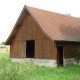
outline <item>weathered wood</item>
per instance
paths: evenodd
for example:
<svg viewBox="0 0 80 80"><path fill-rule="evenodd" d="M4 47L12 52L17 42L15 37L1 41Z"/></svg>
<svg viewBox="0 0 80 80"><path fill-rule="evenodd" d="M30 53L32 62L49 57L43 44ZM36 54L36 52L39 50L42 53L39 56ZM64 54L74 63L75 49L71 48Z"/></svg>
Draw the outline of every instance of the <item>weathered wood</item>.
<svg viewBox="0 0 80 80"><path fill-rule="evenodd" d="M61 43L57 44L57 46L63 46L64 52L64 58L74 58L76 51L76 50L79 46L79 44L71 44L69 43L65 44L67 43L59 44Z"/></svg>
<svg viewBox="0 0 80 80"><path fill-rule="evenodd" d="M18 42L13 42L11 43L10 52L10 57L13 58L18 58L19 56L18 49L19 45L18 47ZM16 48L17 48L17 49L16 50Z"/></svg>
<svg viewBox="0 0 80 80"><path fill-rule="evenodd" d="M24 58L26 53L26 47L25 42L28 40L35 40L35 53L34 57L37 58L49 58L50 48L49 49L50 42L49 44L50 41L41 30L39 27L39 25L35 22L31 16L27 15L26 15L24 19L20 28L19 28L17 33L14 39L11 44L11 57L17 57Z"/></svg>
<svg viewBox="0 0 80 80"><path fill-rule="evenodd" d="M54 51L53 47L54 49L53 43L54 42L52 42L48 39L42 39L40 40L36 40L35 43L35 58L48 59L54 59L55 57L55 53L57 52L54 52Z"/></svg>
<svg viewBox="0 0 80 80"><path fill-rule="evenodd" d="M48 38L43 34L43 33L39 27L39 25L37 25L37 24L32 18L32 17L27 15L24 19L21 26L18 31L13 41L27 40L40 39ZM27 19L28 19L28 20L27 21Z"/></svg>
<svg viewBox="0 0 80 80"><path fill-rule="evenodd" d="M22 24L20 28L19 28L17 33L13 41L12 40L10 47L11 45L11 50L10 54L11 52L10 56L12 57L25 58L26 50L26 41L29 40L35 40L35 51L34 58L47 59L57 59L57 54L58 56L57 51L57 46L63 46L64 48L64 58L69 58L74 57L75 52L77 47L79 46L74 44L73 45L71 44L66 44L58 43L56 46L56 42L50 40L43 32L40 28L40 27L36 22L30 15L26 15L23 21L22 20Z"/></svg>

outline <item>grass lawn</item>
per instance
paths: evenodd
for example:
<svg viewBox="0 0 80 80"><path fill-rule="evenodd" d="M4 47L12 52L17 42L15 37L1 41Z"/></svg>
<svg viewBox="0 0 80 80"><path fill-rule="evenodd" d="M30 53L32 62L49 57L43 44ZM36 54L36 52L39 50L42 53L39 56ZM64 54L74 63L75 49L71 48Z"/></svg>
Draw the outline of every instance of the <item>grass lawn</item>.
<svg viewBox="0 0 80 80"><path fill-rule="evenodd" d="M27 62L21 64L16 62L11 62L10 57L9 59L9 54L7 53L2 54L4 53L0 53L0 80L80 80L80 66L78 65L74 65L72 64L67 67L61 68L52 68L41 66L43 67L37 66L36 66L33 64L31 64Z"/></svg>

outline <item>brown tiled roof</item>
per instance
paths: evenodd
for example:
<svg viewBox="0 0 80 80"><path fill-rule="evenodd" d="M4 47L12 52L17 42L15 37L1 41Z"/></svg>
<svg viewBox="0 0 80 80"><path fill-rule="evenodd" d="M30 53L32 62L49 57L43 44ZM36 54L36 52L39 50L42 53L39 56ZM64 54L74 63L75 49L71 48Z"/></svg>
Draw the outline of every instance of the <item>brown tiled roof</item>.
<svg viewBox="0 0 80 80"><path fill-rule="evenodd" d="M36 21L40 26L40 27L48 37L52 39L54 41L73 41L80 42L80 19L78 18L73 17L69 16L56 13L52 12L51 12L44 10L39 9L26 6L25 5L15 25L11 33L6 42L6 44L10 44L10 43L15 36L16 33L19 27L16 25L20 25L20 24L24 17L24 14L25 16L28 11L29 13Z"/></svg>

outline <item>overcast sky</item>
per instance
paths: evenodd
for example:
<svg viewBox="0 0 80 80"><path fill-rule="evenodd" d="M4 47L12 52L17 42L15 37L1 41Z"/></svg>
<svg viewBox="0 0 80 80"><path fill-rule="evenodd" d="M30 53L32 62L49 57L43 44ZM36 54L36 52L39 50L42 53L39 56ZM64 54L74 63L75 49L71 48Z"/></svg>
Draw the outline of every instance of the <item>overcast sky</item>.
<svg viewBox="0 0 80 80"><path fill-rule="evenodd" d="M11 31L14 26L17 19L24 5L25 5L38 8L44 9L50 11L56 12L64 14L68 14L69 12L72 16L79 17L80 17L80 0L0 0L0 43L4 41L6 41L6 40L8 37Z"/></svg>

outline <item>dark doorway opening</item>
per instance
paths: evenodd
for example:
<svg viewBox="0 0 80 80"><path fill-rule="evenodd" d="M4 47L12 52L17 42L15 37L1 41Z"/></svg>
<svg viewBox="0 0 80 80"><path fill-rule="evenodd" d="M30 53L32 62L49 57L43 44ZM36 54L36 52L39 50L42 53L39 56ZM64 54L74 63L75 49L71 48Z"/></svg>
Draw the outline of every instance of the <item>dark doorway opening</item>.
<svg viewBox="0 0 80 80"><path fill-rule="evenodd" d="M61 66L59 67L63 67L63 46L58 46L57 49L58 54L57 61L58 67Z"/></svg>
<svg viewBox="0 0 80 80"><path fill-rule="evenodd" d="M29 40L31 41L26 41L26 58L34 58L34 53L35 45L35 41L33 40Z"/></svg>

